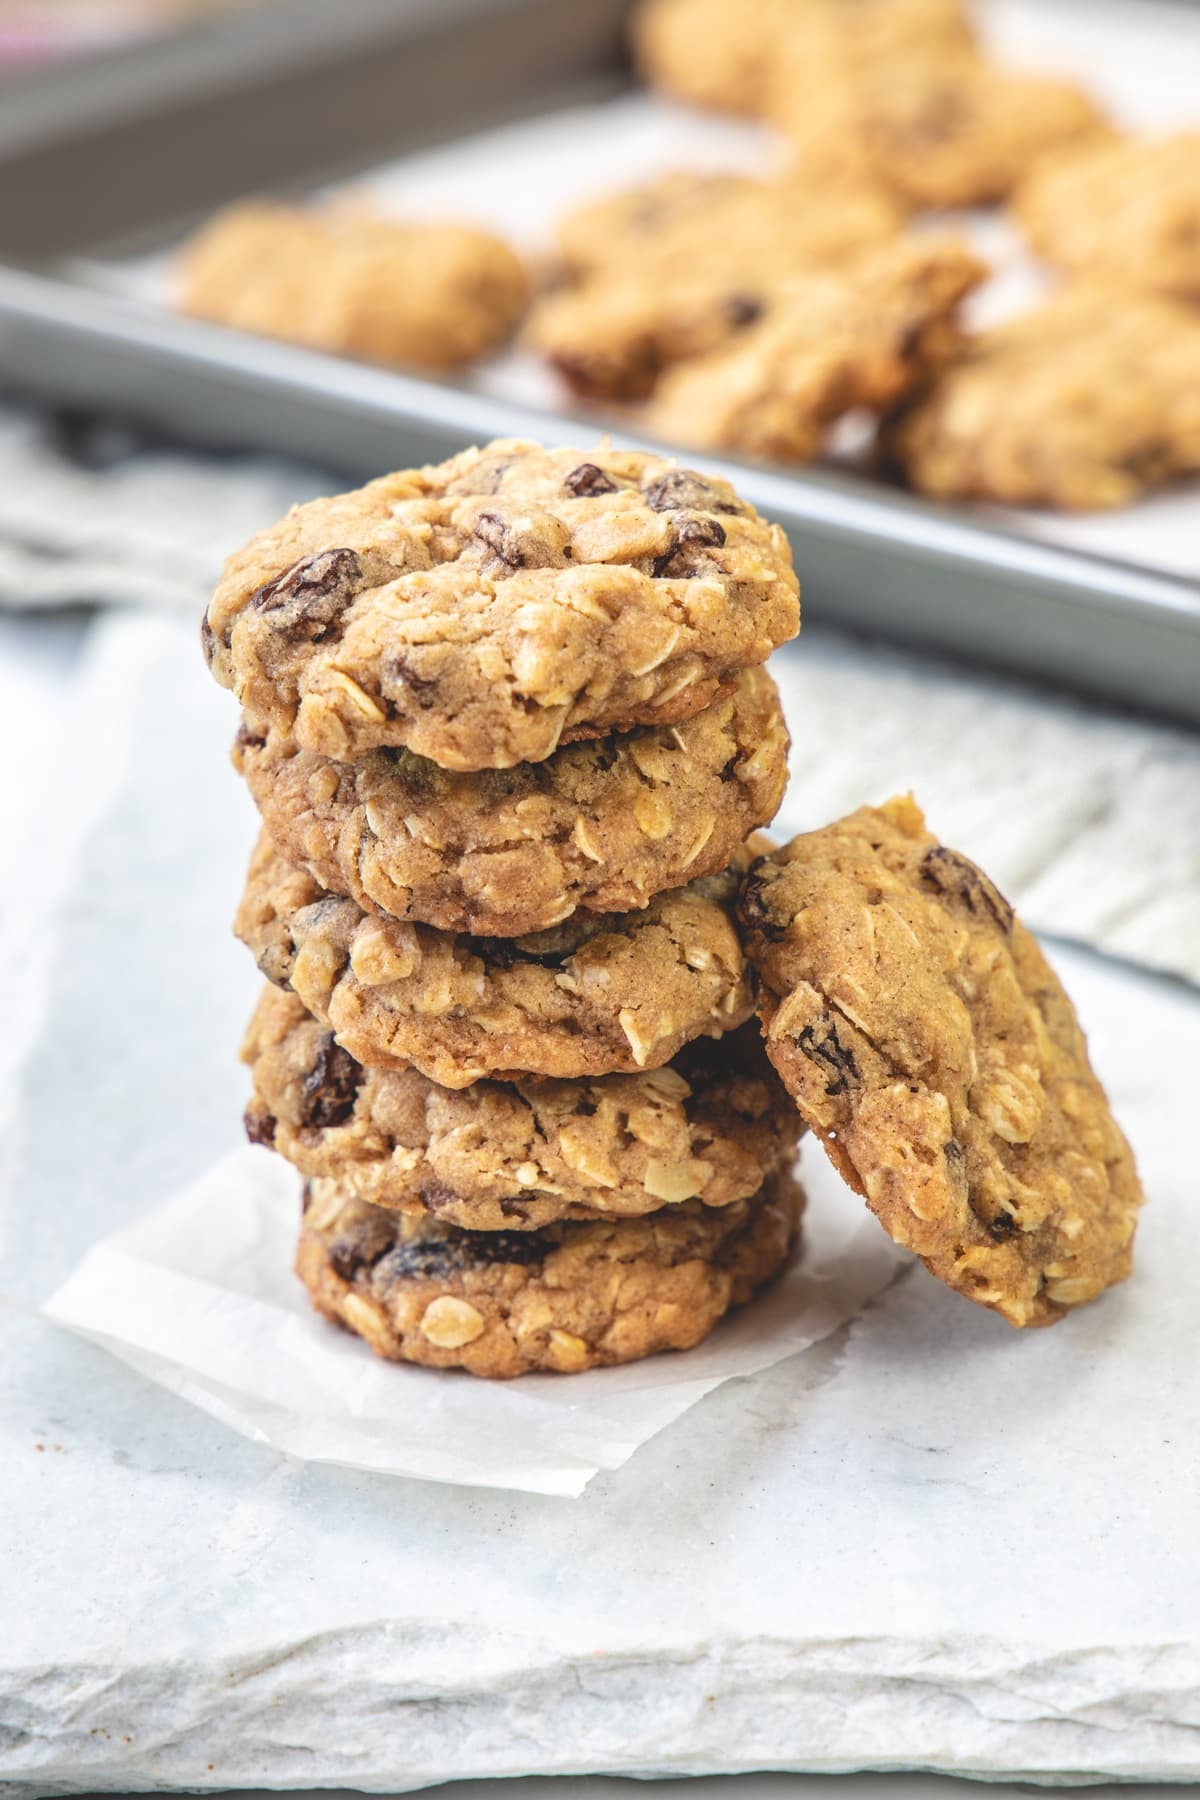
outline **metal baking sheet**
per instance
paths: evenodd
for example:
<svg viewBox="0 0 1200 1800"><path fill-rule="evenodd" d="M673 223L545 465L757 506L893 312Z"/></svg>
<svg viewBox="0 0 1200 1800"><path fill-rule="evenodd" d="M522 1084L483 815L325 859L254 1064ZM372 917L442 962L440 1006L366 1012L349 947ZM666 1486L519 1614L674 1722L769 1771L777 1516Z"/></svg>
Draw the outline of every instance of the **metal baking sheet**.
<svg viewBox="0 0 1200 1800"><path fill-rule="evenodd" d="M195 443L283 451L356 479L409 461L439 458L471 442L502 434L562 441L567 420L579 440L603 427L579 413L529 402L521 386L491 379L447 383L366 367L182 318L132 287L92 278L106 257L172 244L192 219L237 192L266 187L304 189L489 124L615 93L628 78L619 61L626 0L565 7L553 0L437 0L398 7L380 0L346 0L335 15L313 0L278 0L115 58L50 72L0 107L0 325L0 376L11 390L126 414ZM688 462L730 473L749 498L788 529L802 576L807 617L935 647L1200 724L1200 582L1187 575L1046 540L1043 527L932 505L845 469L782 470L687 452ZM622 174L606 166L592 185L619 186ZM622 427L621 442L648 442Z"/></svg>

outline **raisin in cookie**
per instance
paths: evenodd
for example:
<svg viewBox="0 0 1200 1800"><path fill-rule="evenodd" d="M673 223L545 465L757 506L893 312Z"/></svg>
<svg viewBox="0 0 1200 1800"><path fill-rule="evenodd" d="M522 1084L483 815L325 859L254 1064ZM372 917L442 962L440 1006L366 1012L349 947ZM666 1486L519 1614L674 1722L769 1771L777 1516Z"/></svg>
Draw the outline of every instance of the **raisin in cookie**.
<svg viewBox="0 0 1200 1800"><path fill-rule="evenodd" d="M904 797L805 835L753 866L741 901L750 949L765 984L761 1010L770 1056L809 1127L821 1136L833 1162L893 1235L947 1284L1019 1326L1050 1324L1129 1274L1137 1211L1143 1199L1131 1154L1092 1070L1072 1005L1035 942L985 874L931 836L912 798Z"/></svg>
<svg viewBox="0 0 1200 1800"><path fill-rule="evenodd" d="M489 233L452 224L399 223L332 209L326 212L264 203L244 203L221 212L190 243L183 255L181 303L186 311L232 327L378 363L436 369L456 368L497 348L513 333L528 300L528 282L520 260L507 245Z"/></svg>
<svg viewBox="0 0 1200 1800"><path fill-rule="evenodd" d="M586 455L504 440L430 468L390 475L354 492L298 508L228 561L201 632L213 675L237 694L253 724L291 734L304 750L346 759L380 747L407 747L444 767L470 772L545 759L563 742L639 724L670 724L693 716L727 690L737 670L758 663L799 629L798 588L785 538L720 480L682 470L664 458L602 447Z"/></svg>
<svg viewBox="0 0 1200 1800"><path fill-rule="evenodd" d="M800 169L813 181L874 181L884 183L902 203L914 208L951 208L983 205L1004 199L1041 155L1097 135L1107 128L1093 101L1073 84L1009 70L967 50L917 50L894 56L847 56L843 40L809 28L790 33L772 70L771 120L791 139Z"/></svg>
<svg viewBox="0 0 1200 1800"><path fill-rule="evenodd" d="M759 113L765 108L772 84L772 70L790 35L814 21L844 42L848 55L891 56L913 46L965 46L972 38L962 0L742 0L735 6L727 0L643 0L633 21L634 50L643 75L653 85L692 103L737 112Z"/></svg>
<svg viewBox="0 0 1200 1800"><path fill-rule="evenodd" d="M582 272L572 285L552 291L531 314L529 342L579 394L604 399L643 398L669 366L734 340L763 314L780 283L820 268L840 266L869 245L895 237L902 216L880 187L861 184L817 188L796 179L765 181L735 176L675 174L650 187L589 207L565 220L559 230L565 261Z"/></svg>
<svg viewBox="0 0 1200 1800"><path fill-rule="evenodd" d="M715 1210L692 1201L639 1218L558 1224L525 1232L468 1232L438 1220L414 1219L350 1199L334 1181L308 1185L296 1267L317 1310L362 1337L380 1357L504 1378L534 1371L574 1372L695 1346L730 1308L744 1303L786 1263L796 1241L804 1196L790 1176L779 1174L757 1196Z"/></svg>
<svg viewBox="0 0 1200 1800"><path fill-rule="evenodd" d="M516 937L563 923L575 912L619 912L643 906L654 894L726 867L749 832L772 819L785 790L788 738L775 685L758 667L735 678L730 695L678 726L650 728L567 746L543 762L471 774L449 772L409 752L373 751L350 763L335 763L271 732L263 740L243 729L234 755L277 846L332 891L348 893L365 909L479 935Z"/></svg>
<svg viewBox="0 0 1200 1800"><path fill-rule="evenodd" d="M524 1074L455 1092L413 1071L370 1070L355 1061L293 996L268 987L260 1000L242 1048L255 1088L245 1121L251 1141L271 1145L310 1178L334 1178L346 1197L483 1231L535 1229L562 1219L641 1215L693 1199L717 1208L754 1195L773 1172L791 1163L800 1131L800 1118L765 1057L757 1029L748 1026L717 1043L705 1039L687 1047L668 1068L578 1081L558 1081Z"/></svg>
<svg viewBox="0 0 1200 1800"><path fill-rule="evenodd" d="M938 497L979 499L1073 510L1094 510L1124 505L1177 477L1200 470L1200 317L1195 310L1153 295L1082 281L1061 290L1035 311L970 339L962 356L892 421L884 436L884 455L915 488Z"/></svg>
<svg viewBox="0 0 1200 1800"><path fill-rule="evenodd" d="M264 836L256 851L235 926L268 979L290 987L358 1059L374 1067L415 1068L447 1087L463 1088L487 1075L515 1070L565 1077L658 1067L692 1038L736 1029L753 1011L752 987L733 916L733 903L749 857L742 852L727 870L658 895L643 910L613 915L578 915L560 927L514 939L465 936L365 913L353 900L331 895L276 852Z"/></svg>
<svg viewBox="0 0 1200 1800"><path fill-rule="evenodd" d="M854 409L881 410L923 381L954 352L962 339L953 317L959 302L986 274L985 266L954 240L912 238L864 254L844 270L814 275L780 290L761 321L720 351L686 362L663 379L647 419L657 436L689 445L721 446L768 458L809 462L822 452L832 423Z"/></svg>
<svg viewBox="0 0 1200 1800"><path fill-rule="evenodd" d="M1038 256L1064 269L1109 277L1120 284L1150 289L1185 301L1200 301L1200 133L1190 133L1155 139L1120 139L1085 146L1048 159L1037 167L1015 196L1015 212Z"/></svg>

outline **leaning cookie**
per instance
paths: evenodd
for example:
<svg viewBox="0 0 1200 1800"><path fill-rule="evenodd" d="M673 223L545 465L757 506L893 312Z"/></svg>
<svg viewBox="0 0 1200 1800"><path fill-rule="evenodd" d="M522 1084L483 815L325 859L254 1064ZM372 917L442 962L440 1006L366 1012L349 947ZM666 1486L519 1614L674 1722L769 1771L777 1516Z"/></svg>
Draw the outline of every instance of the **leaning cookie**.
<svg viewBox="0 0 1200 1800"><path fill-rule="evenodd" d="M640 724L668 724L689 718L725 693L738 669L759 663L799 629L798 589L785 537L719 480L679 469L665 458L601 447L587 454L502 440L439 465L390 475L354 492L300 507L229 560L201 630L205 653L215 678L236 693L255 728L275 727L312 752L347 759L380 747L406 747L449 769L480 770L542 760L562 743Z"/></svg>
<svg viewBox="0 0 1200 1800"><path fill-rule="evenodd" d="M748 1026L720 1041L701 1040L682 1051L668 1068L568 1082L517 1074L507 1082L483 1081L466 1091L446 1090L419 1073L366 1070L293 997L268 988L259 1001L242 1049L255 1086L245 1122L251 1141L271 1145L311 1179L333 1179L348 1198L481 1231L536 1229L562 1219L637 1216L692 1200L720 1208L754 1195L772 1173L791 1162L802 1125L766 1058L757 1029Z"/></svg>
<svg viewBox="0 0 1200 1800"><path fill-rule="evenodd" d="M785 1265L797 1239L804 1195L789 1174L774 1176L759 1195L716 1210L691 1202L635 1219L564 1223L526 1232L474 1232L433 1220L415 1220L349 1199L334 1182L313 1182L307 1190L296 1267L317 1310L362 1337L379 1357L503 1378L535 1371L574 1372L695 1346L730 1308L740 1305Z"/></svg>
<svg viewBox="0 0 1200 1800"><path fill-rule="evenodd" d="M784 794L788 739L776 686L764 669L739 674L727 696L679 726L646 728L564 747L544 761L507 770L454 774L410 753L371 752L350 763L333 762L278 735L242 728L234 755L278 849L335 893L347 893L366 910L481 935L513 937L559 925L578 911L607 914L642 907L654 894L726 867L750 831L770 822Z"/></svg>
<svg viewBox="0 0 1200 1800"><path fill-rule="evenodd" d="M768 1052L807 1124L823 1139L831 1159L892 1235L947 1284L1019 1326L1049 1324L1129 1274L1137 1211L1143 1199L1132 1157L1092 1069L1072 1005L1038 947L993 884L967 859L937 843L911 798L897 799L801 837L753 866L741 898L748 947L765 985L761 1007Z"/></svg>
<svg viewBox="0 0 1200 1800"><path fill-rule="evenodd" d="M743 1023L753 1012L752 984L733 915L734 901L751 852L741 849L728 869L657 896L643 909L617 915L580 915L549 931L516 939L474 938L364 913L353 900L325 894L309 875L284 859L263 836L256 850L235 927L267 978L290 989L356 1059L374 1068L415 1068L447 1088L464 1088L484 1077L516 1070L563 1078L660 1067L693 1037L721 1035Z"/></svg>

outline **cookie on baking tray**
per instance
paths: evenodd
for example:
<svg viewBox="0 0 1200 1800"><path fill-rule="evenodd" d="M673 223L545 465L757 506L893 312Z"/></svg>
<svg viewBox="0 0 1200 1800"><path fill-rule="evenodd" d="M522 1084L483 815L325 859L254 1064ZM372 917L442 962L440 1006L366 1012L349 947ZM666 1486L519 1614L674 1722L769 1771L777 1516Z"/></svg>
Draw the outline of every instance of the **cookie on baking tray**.
<svg viewBox="0 0 1200 1800"><path fill-rule="evenodd" d="M530 343L578 394L605 399L642 399L671 365L728 343L763 315L779 285L824 268L840 267L866 248L895 238L902 213L879 184L859 182L820 186L788 176L766 181L745 176L676 173L646 187L586 206L560 222L559 239L564 267L574 279L554 289L533 308L527 335Z"/></svg>
<svg viewBox="0 0 1200 1800"><path fill-rule="evenodd" d="M716 1209L691 1200L639 1218L569 1221L528 1231L466 1231L436 1219L410 1217L349 1198L335 1181L314 1181L307 1187L296 1267L317 1310L362 1337L378 1356L501 1379L535 1371L568 1372L618 1364L697 1344L727 1311L743 1303L786 1264L796 1242L804 1196L789 1173L772 1176L758 1195Z"/></svg>
<svg viewBox="0 0 1200 1800"><path fill-rule="evenodd" d="M404 223L332 207L326 210L247 201L218 213L186 246L181 261L181 303L185 311L232 327L378 363L439 370L459 367L496 349L511 336L528 303L528 278L512 248L488 232L450 223Z"/></svg>
<svg viewBox="0 0 1200 1800"><path fill-rule="evenodd" d="M858 409L882 410L922 383L956 351L962 338L954 317L960 301L986 276L986 266L955 239L911 237L866 252L843 269L810 275L777 290L760 321L716 352L691 359L663 377L647 417L655 435L690 445L725 447L768 458L809 462L823 452L833 422Z"/></svg>
<svg viewBox="0 0 1200 1800"><path fill-rule="evenodd" d="M884 432L884 454L915 488L939 498L969 498L1082 511L1122 506L1178 477L1200 470L1200 313L1178 302L1105 282L1080 280L1065 285L1034 311L968 339L963 352Z"/></svg>
<svg viewBox="0 0 1200 1800"><path fill-rule="evenodd" d="M732 910L750 854L741 848L728 869L655 896L642 910L610 915L578 914L561 926L515 939L466 936L363 912L354 900L330 894L273 848L265 834L257 847L235 926L268 979L291 990L358 1060L378 1069L415 1068L445 1087L462 1088L486 1076L521 1071L564 1078L659 1067L694 1037L719 1036L743 1023L753 1011L753 990Z"/></svg>
<svg viewBox="0 0 1200 1800"><path fill-rule="evenodd" d="M773 67L792 33L816 23L844 44L848 54L881 59L915 47L963 47L973 40L963 0L742 0L735 6L727 0L643 0L633 18L633 46L641 72L651 84L692 103L735 112L760 113L768 101Z"/></svg>
<svg viewBox="0 0 1200 1800"><path fill-rule="evenodd" d="M1003 200L1042 155L1106 134L1109 128L1095 103L1076 84L1008 69L968 49L921 49L880 57L847 56L844 42L811 22L787 36L773 65L768 109L772 122L790 139L800 171L813 181L872 182L884 185L901 203L916 210L980 206Z"/></svg>
<svg viewBox="0 0 1200 1800"><path fill-rule="evenodd" d="M1065 151L1039 164L1014 196L1014 211L1039 257L1066 270L1111 278L1116 284L1148 289L1186 301L1200 301L1200 132L1153 138L1115 138Z"/></svg>
<svg viewBox="0 0 1200 1800"><path fill-rule="evenodd" d="M784 793L788 740L777 689L766 671L756 667L734 678L729 695L679 725L652 727L566 746L542 762L499 771L449 772L409 752L373 751L350 763L335 763L271 732L262 739L243 729L235 755L276 846L333 892L346 892L367 910L482 935L517 937L563 923L577 912L619 912L642 906L657 893L726 867L749 832L771 820Z"/></svg>
<svg viewBox="0 0 1200 1800"><path fill-rule="evenodd" d="M1050 1324L1128 1274L1141 1192L1132 1156L1091 1067L1073 1007L1036 943L985 874L932 836L912 798L900 798L804 835L752 866L741 901L748 951L763 978L761 1013L770 1057L808 1126L821 1138L834 1164L894 1237L948 1285L1018 1326Z"/></svg>
<svg viewBox="0 0 1200 1800"><path fill-rule="evenodd" d="M642 724L669 724L688 719L727 692L736 671L761 662L799 627L798 589L786 540L719 478L696 475L661 457L600 447L587 455L503 440L433 467L392 474L351 493L299 507L229 560L202 627L205 652L216 679L236 692L252 725L289 732L303 749L338 758L357 757L372 749L406 747L444 767L470 771L542 760L564 743Z"/></svg>
<svg viewBox="0 0 1200 1800"><path fill-rule="evenodd" d="M667 1068L567 1082L522 1074L459 1091L439 1086L418 1072L367 1069L353 1059L293 996L268 987L260 999L242 1047L255 1087L245 1122L252 1141L273 1146L308 1178L333 1179L347 1198L482 1231L535 1229L563 1219L638 1216L689 1201L719 1208L755 1195L769 1176L790 1162L802 1125L766 1058L757 1026L748 1026L717 1043L704 1038L685 1048Z"/></svg>

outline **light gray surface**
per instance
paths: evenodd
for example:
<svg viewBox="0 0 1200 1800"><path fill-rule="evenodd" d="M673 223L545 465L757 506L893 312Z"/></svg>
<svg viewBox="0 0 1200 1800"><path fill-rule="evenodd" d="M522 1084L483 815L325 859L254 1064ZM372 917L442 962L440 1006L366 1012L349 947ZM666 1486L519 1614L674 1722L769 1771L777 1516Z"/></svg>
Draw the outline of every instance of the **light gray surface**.
<svg viewBox="0 0 1200 1800"><path fill-rule="evenodd" d="M832 1351L722 1389L575 1502L450 1490L299 1465L246 1442L15 1307L3 1315L0 1496L6 1629L0 1645L0 1775L35 1789L262 1785L410 1788L436 1777L489 1772L925 1765L1044 1777L1063 1771L1190 1777L1200 1768L1197 1323L1193 1301L1198 1216L1191 1207L1200 1125L1187 1099L1200 1054L1200 1006L1191 994L1073 957L1064 960L1155 1198L1144 1228L1138 1280L1057 1330L1020 1336L912 1271ZM242 1083L231 1053L255 980L227 931L251 820L221 753L232 721L227 699L204 680L189 635L168 635L131 696L112 678L110 736L75 707L74 767L100 791L128 752L138 780L116 784L69 889L43 1033L28 1063L4 1223L3 1291L27 1305L63 1276L88 1241L195 1173L235 1139Z"/></svg>

